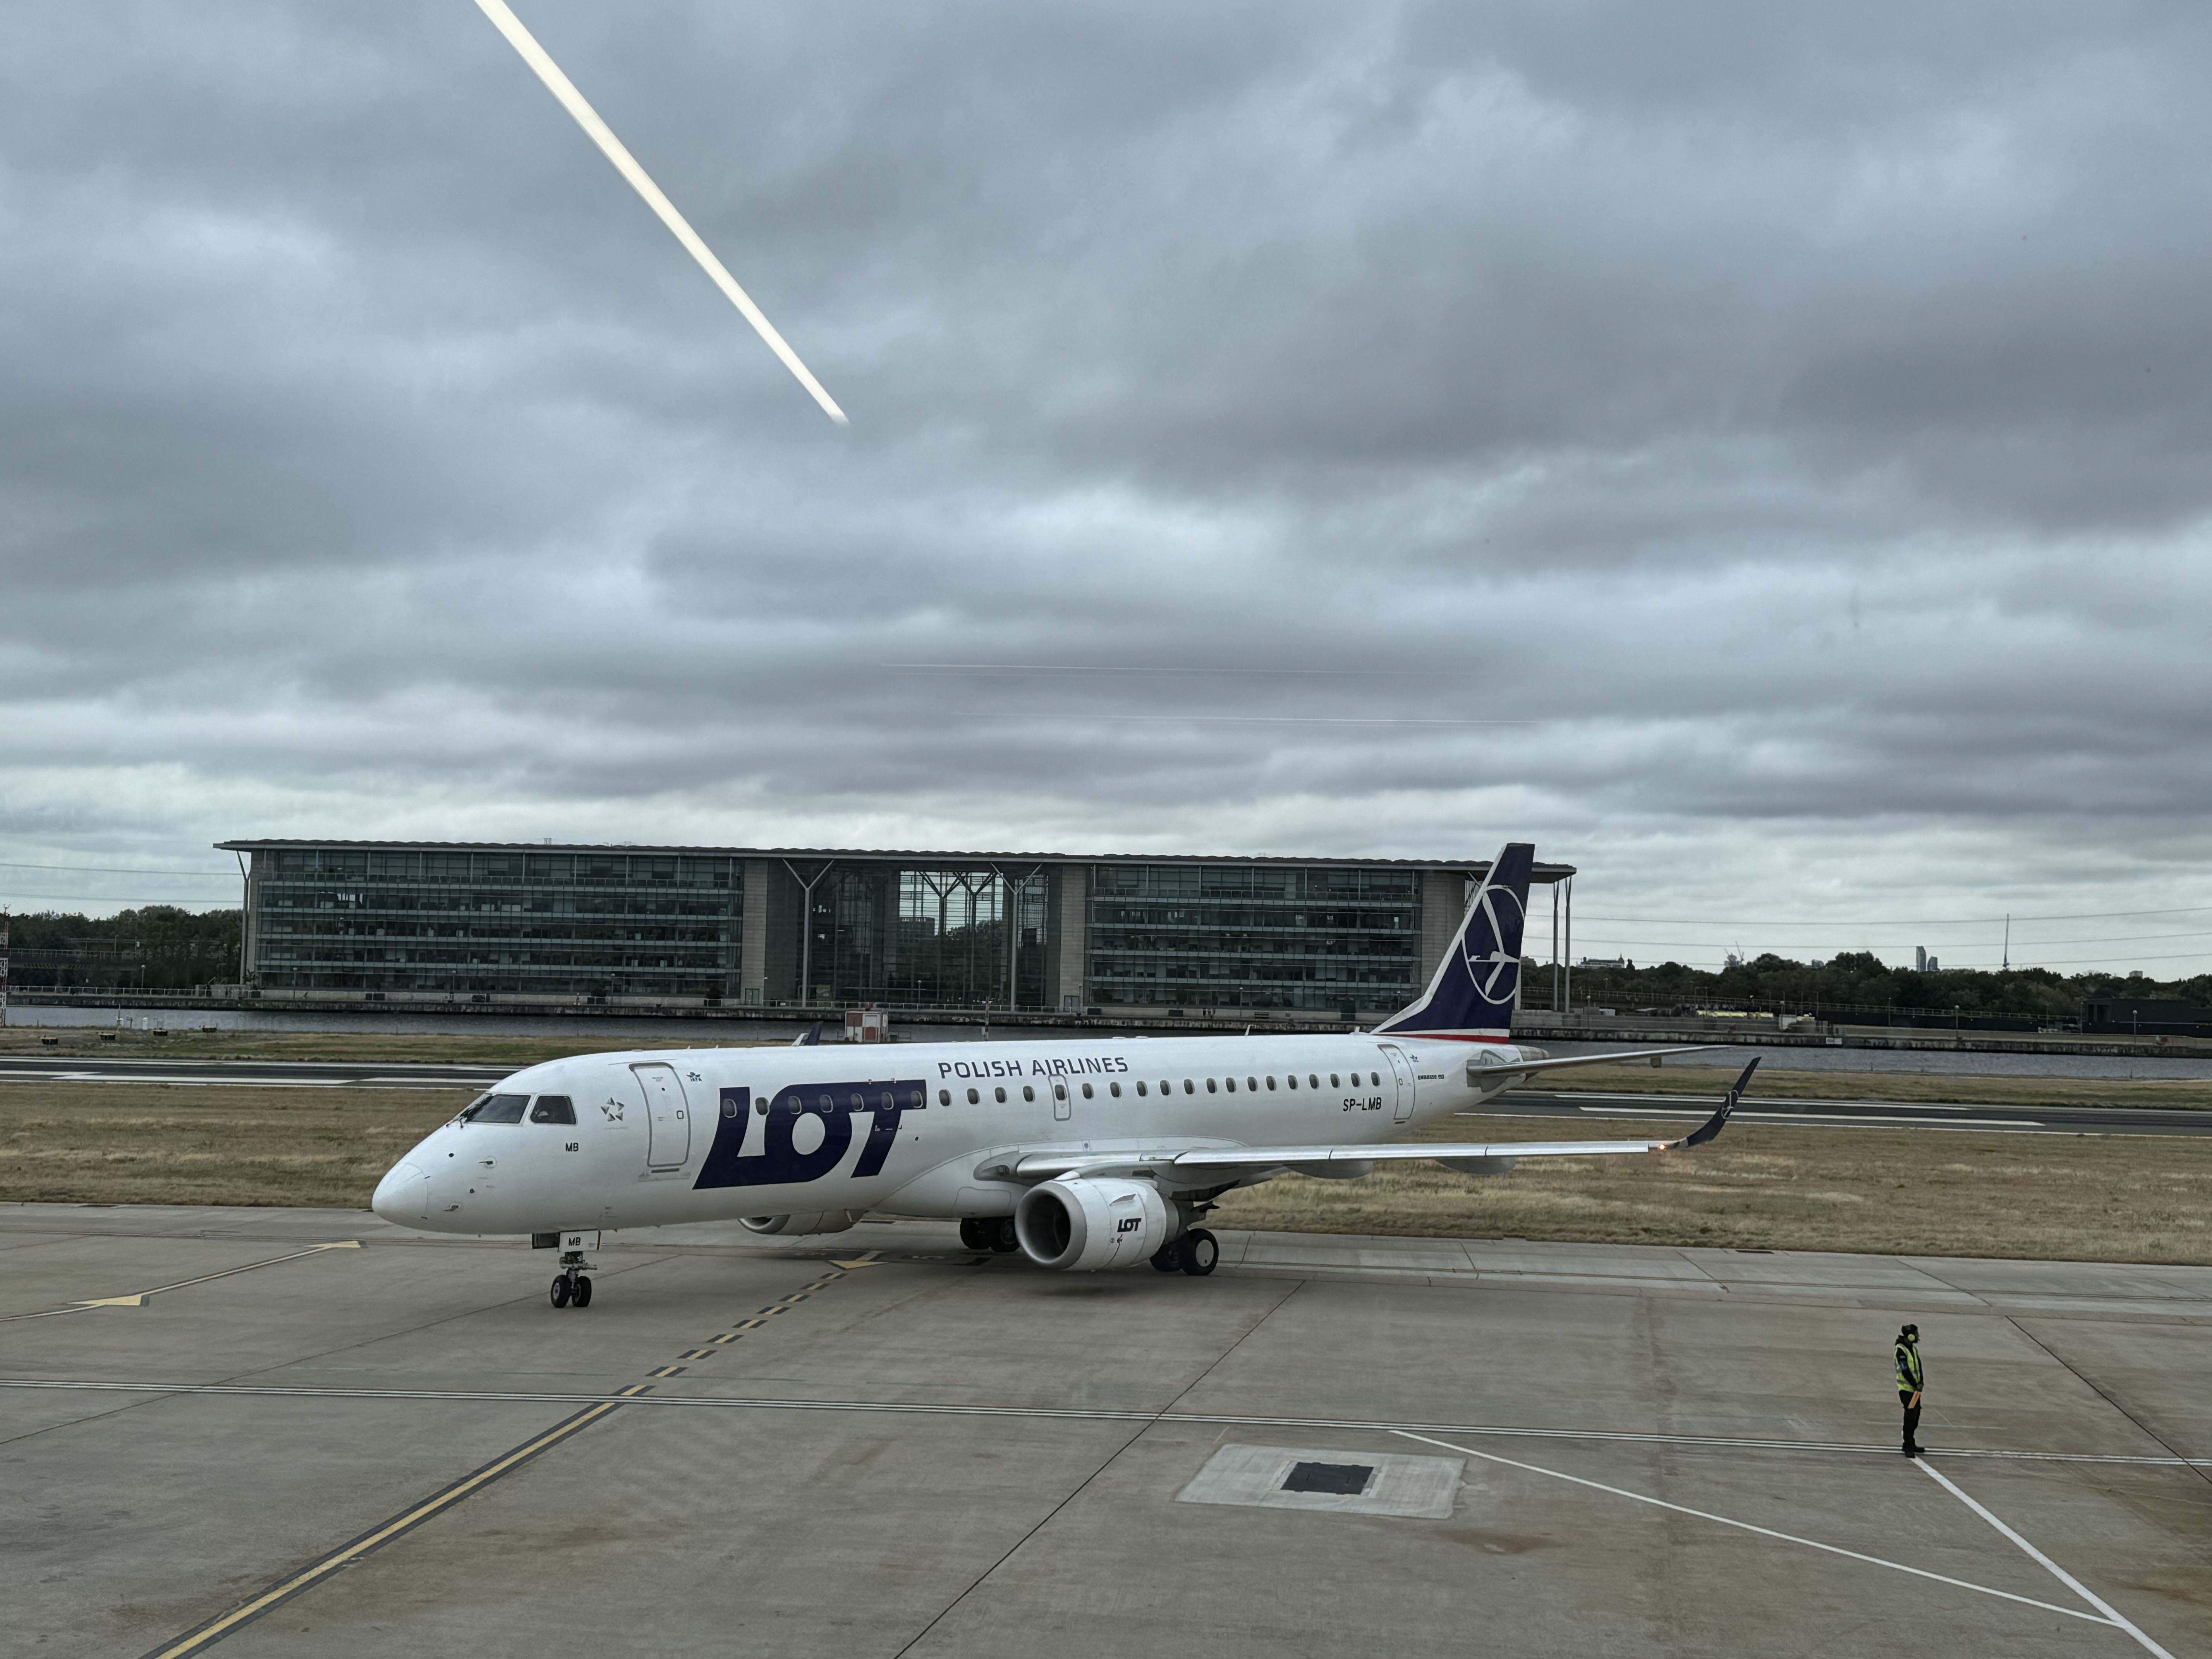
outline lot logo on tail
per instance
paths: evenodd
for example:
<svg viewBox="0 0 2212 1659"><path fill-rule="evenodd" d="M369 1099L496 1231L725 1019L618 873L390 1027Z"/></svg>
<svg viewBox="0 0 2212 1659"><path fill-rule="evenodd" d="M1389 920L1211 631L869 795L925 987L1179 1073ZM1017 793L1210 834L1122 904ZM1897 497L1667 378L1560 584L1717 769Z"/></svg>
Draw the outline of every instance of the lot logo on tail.
<svg viewBox="0 0 2212 1659"><path fill-rule="evenodd" d="M1534 845L1510 842L1501 851L1470 903L1457 935L1420 999L1376 1028L1377 1032L1428 1037L1501 1041L1510 1036L1510 1017L1517 994L1528 888L1534 866Z"/></svg>

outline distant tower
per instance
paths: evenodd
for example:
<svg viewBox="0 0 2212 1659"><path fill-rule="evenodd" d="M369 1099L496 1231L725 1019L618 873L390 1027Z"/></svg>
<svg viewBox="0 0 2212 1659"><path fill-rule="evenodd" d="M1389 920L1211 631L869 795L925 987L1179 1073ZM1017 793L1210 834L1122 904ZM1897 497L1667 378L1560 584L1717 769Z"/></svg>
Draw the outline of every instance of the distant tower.
<svg viewBox="0 0 2212 1659"><path fill-rule="evenodd" d="M1924 947L1915 946L1915 971L1927 971L1932 965Z"/></svg>

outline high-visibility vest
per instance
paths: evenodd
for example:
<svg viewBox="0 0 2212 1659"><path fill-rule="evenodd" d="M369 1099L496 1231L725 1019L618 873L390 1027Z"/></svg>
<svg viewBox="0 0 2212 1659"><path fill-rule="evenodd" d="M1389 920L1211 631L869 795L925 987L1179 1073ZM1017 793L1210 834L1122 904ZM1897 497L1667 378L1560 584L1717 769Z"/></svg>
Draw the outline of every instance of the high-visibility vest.
<svg viewBox="0 0 2212 1659"><path fill-rule="evenodd" d="M1917 1345L1900 1340L1895 1346L1896 1384L1901 1393L1919 1392L1923 1389L1923 1364Z"/></svg>

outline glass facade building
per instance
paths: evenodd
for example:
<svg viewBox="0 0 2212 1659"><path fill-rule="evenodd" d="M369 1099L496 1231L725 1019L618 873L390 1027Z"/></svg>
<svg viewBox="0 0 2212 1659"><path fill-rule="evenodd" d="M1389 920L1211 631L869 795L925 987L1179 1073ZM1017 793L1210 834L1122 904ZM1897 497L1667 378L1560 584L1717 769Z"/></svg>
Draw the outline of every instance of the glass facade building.
<svg viewBox="0 0 2212 1659"><path fill-rule="evenodd" d="M1160 863L1106 866L1093 872L1088 945L1090 996L1099 1006L1201 1005L1211 1007L1322 1010L1396 1008L1409 1001L1425 979L1420 952L1420 885L1417 872L1396 868Z"/></svg>
<svg viewBox="0 0 2212 1659"><path fill-rule="evenodd" d="M247 860L245 963L247 982L265 994L398 1000L837 1006L861 1001L902 1006L1131 1013L1265 1010L1376 1013L1411 1000L1450 939L1484 861L1115 857L768 849L240 841L222 844ZM1566 866L1539 865L1539 881L1563 879Z"/></svg>

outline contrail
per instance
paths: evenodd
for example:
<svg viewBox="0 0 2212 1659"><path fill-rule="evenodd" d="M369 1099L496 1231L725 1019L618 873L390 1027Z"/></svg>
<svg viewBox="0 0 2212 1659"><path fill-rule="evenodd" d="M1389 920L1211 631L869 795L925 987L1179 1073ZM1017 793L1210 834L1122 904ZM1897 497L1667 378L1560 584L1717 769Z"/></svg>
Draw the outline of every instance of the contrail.
<svg viewBox="0 0 2212 1659"><path fill-rule="evenodd" d="M841 425L848 423L847 416L763 313L517 17L502 0L477 0L477 3L536 74L672 232L830 417Z"/></svg>

